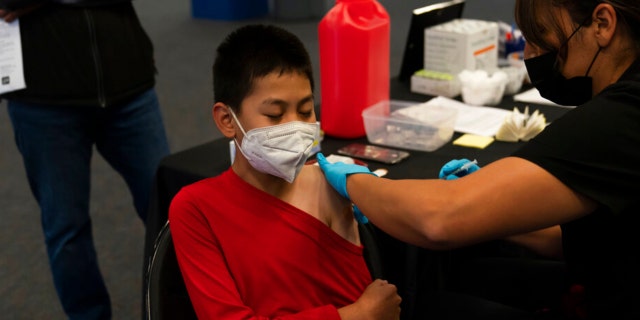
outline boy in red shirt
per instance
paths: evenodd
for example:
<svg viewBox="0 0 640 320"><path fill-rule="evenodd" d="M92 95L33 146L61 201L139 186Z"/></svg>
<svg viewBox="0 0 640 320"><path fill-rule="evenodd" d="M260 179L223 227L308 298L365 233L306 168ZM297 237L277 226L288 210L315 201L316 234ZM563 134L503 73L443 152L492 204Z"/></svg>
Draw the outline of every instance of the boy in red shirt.
<svg viewBox="0 0 640 320"><path fill-rule="evenodd" d="M224 136L235 140L237 152L232 167L217 177L206 179L183 188L175 197L170 207L169 220L179 264L193 305L200 319L399 319L400 300L395 286L382 280L372 280L366 266L351 203L345 200L328 185L318 166L305 166L319 129L314 111L313 80L311 64L307 51L297 37L282 29L273 26L251 25L236 30L218 47L216 60L213 67L215 101L212 118Z"/></svg>

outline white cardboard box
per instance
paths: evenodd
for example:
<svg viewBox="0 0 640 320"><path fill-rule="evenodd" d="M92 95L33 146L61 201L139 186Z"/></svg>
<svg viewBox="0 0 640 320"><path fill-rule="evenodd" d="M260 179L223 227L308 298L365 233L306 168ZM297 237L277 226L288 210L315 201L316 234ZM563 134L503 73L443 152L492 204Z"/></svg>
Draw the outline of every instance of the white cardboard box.
<svg viewBox="0 0 640 320"><path fill-rule="evenodd" d="M499 32L497 23L488 21L468 19L456 19L449 22L441 24L425 29L424 69L457 75L463 70L474 70L478 69L493 70L498 67L498 40Z"/></svg>

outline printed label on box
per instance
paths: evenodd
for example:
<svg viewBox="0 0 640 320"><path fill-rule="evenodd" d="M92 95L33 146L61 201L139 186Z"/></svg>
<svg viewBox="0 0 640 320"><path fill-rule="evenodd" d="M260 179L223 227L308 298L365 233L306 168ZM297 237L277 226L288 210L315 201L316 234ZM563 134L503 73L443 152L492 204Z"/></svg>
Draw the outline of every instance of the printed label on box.
<svg viewBox="0 0 640 320"><path fill-rule="evenodd" d="M478 69L493 70L498 67L498 24L494 22L468 19L457 19L425 29L425 46L424 69L448 73L456 75L463 70L474 70Z"/></svg>

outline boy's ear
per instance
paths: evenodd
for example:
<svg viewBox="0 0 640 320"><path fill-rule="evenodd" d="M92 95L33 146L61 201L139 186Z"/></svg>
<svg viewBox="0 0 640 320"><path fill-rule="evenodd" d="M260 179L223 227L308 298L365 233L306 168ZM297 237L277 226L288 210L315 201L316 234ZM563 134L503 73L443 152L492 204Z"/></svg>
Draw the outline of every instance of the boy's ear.
<svg viewBox="0 0 640 320"><path fill-rule="evenodd" d="M229 110L230 107L220 102L216 102L212 109L212 116L215 123L219 130L225 137L230 138L234 137L236 132L235 129L235 123L233 118Z"/></svg>

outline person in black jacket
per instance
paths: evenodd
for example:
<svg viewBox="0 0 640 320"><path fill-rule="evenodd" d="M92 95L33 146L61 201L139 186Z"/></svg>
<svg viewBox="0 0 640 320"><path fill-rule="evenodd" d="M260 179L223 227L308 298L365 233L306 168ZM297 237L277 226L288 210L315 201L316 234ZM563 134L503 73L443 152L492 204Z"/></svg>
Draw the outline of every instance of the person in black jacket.
<svg viewBox="0 0 640 320"><path fill-rule="evenodd" d="M131 192L138 215L145 222L151 186L159 160L170 152L155 89L155 70L152 44L141 25L130 0L0 0L0 17L7 21L19 18L26 88L0 96L8 101L8 109L18 148L22 156L31 189L41 208L41 218L54 284L64 310L70 319L107 319L112 317L109 296L99 269L92 237L89 209L90 187L90 164L94 145L110 165L123 176Z"/></svg>

